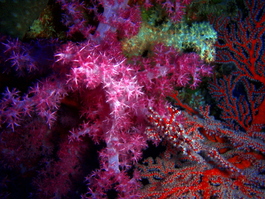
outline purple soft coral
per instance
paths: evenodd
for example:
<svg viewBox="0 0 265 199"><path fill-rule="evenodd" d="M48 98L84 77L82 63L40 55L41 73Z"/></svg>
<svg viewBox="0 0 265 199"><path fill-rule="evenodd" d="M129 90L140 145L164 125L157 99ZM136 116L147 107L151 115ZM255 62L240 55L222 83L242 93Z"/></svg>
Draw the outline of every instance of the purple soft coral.
<svg viewBox="0 0 265 199"><path fill-rule="evenodd" d="M32 140L42 140L35 144L36 152L41 147L45 149L43 153L36 153L36 160L43 155L48 158L43 159L38 174L34 181L41 193L35 194L43 198L62 197L67 193L65 186L59 186L60 178L68 182L77 170L75 166L81 161L81 143L86 143L87 139L102 147L98 152L98 168L88 176L88 193L85 197L104 198L110 190L114 190L119 198L139 198L139 176L133 167L142 157L142 152L147 146L147 137L144 133L147 125L148 107L155 106L159 113L166 113L166 102L165 97L174 90L174 85L196 87L203 77L211 74L211 66L203 64L198 55L191 53L187 54L179 52L173 48L158 44L152 49L153 53L146 57L141 56L130 58L125 57L122 51L122 39L137 33L140 25L140 14L138 6L129 6L126 1L101 1L99 6L104 6L104 13L100 15L97 9L92 9L100 20L94 35L89 34L90 27L86 28L84 20L85 5L73 1L61 0L59 2L64 12L65 25L69 28L68 36L73 37L76 32L80 31L84 37L78 42L68 41L63 44L55 43L58 47L54 56L56 60L50 58L50 64L47 64L47 70L27 85L21 94L15 91L8 90L4 95L1 106L4 143L1 147L2 151L8 151L26 143L32 143ZM29 59L24 59L33 65L37 59L32 49L23 47L22 43L14 40L14 44L5 43L6 55L10 61L14 62L13 67L17 66L17 57L12 57L12 52L24 52L17 55L29 55ZM23 129L28 129L28 137L13 147L6 147L6 143L12 142L7 135L12 130L22 135ZM38 126L46 126L47 133L40 135ZM30 64L26 64L29 75L33 69ZM48 187L47 178L51 184L56 185L56 189ZM77 110L78 114L72 117L67 115ZM71 111L67 112L63 109L66 104ZM38 62L36 66L38 70L42 65ZM17 162L16 158L12 155L12 162ZM98 8L99 4L95 1L95 7ZM11 101L8 105L4 106L7 101ZM56 146L52 146L51 139ZM66 123L63 119L71 121ZM67 165L67 160L72 164ZM13 46L18 44L19 48ZM20 123L22 127L17 127Z"/></svg>

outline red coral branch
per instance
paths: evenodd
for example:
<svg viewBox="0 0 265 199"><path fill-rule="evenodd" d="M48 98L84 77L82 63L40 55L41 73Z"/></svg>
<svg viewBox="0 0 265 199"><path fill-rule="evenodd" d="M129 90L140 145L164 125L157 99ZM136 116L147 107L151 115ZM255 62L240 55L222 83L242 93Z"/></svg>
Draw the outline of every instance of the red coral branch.
<svg viewBox="0 0 265 199"><path fill-rule="evenodd" d="M247 12L239 12L239 16L233 19L231 18L220 19L214 23L218 33L219 42L215 45L218 48L217 61L225 64L231 62L235 64L237 69L228 76L221 79L210 84L209 88L210 92L215 99L219 101L217 105L222 111L221 118L225 120L229 128L244 131L250 135L255 131L261 131L264 126L265 108L264 93L265 95L265 70L264 66L265 62L264 56L265 36L265 5L264 1L254 1L246 0L245 5Z"/></svg>
<svg viewBox="0 0 265 199"><path fill-rule="evenodd" d="M158 157L154 162L150 158L146 160L139 167L142 172L142 177L148 179L149 184L143 188L142 198L169 198L167 197L180 198L184 197L193 198L209 198L213 197L224 198L244 198L249 197L262 198L263 193L260 182L265 180L261 173L253 175L252 171L256 169L260 171L264 169L263 162L264 156L257 153L265 154L264 145L264 140L255 138L243 132L226 129L220 121L216 121L209 114L209 107L199 110L200 116L192 116L184 111L180 111L170 107L167 115L161 115L152 109L150 109L151 114L149 117L150 126L146 128L146 133L149 138L157 142L163 140L167 145L167 150L160 160ZM170 156L165 154L170 152Z"/></svg>
<svg viewBox="0 0 265 199"><path fill-rule="evenodd" d="M226 18L220 18L214 22L215 28L218 32L218 37L221 41L215 45L219 48L217 54L217 60L221 63L227 63L231 62L235 63L239 70L237 79L234 81L237 81L243 77L261 82L265 85L265 77L264 60L264 56L265 18L265 1L257 1L246 0L245 2L246 8L248 12L247 16L243 16L242 12L239 13L239 16L234 19Z"/></svg>

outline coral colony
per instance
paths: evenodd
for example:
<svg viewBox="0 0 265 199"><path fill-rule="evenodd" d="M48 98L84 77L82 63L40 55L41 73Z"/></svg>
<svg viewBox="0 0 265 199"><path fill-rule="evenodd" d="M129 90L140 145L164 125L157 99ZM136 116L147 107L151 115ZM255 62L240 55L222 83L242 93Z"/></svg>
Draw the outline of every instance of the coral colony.
<svg viewBox="0 0 265 199"><path fill-rule="evenodd" d="M0 188L0 198L65 199L69 198L116 199L188 198L205 199L265 198L265 25L265 2L257 0L231 0L215 1L193 0L87 0L13 1L0 1L1 13L5 13L0 20L0 89L1 93L0 116Z"/></svg>

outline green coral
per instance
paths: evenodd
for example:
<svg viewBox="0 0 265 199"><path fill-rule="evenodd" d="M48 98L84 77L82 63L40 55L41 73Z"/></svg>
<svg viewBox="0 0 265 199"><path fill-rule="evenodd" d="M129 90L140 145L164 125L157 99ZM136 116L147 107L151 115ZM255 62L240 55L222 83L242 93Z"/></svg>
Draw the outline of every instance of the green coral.
<svg viewBox="0 0 265 199"><path fill-rule="evenodd" d="M217 33L213 28L208 22L194 23L190 26L183 22L177 24L173 24L169 21L161 25L161 27L156 27L143 23L139 33L135 36L123 42L123 48L125 53L128 56L140 55L146 50L151 49L149 48L157 42L162 43L167 46L172 46L182 51L188 49L192 49L199 54L201 58L207 62L211 62L214 61L215 55L215 51L214 44L217 38Z"/></svg>
<svg viewBox="0 0 265 199"><path fill-rule="evenodd" d="M217 33L208 22L203 22L199 23L194 23L190 26L189 26L184 23L176 24L175 26L175 30L176 28L175 34L168 34L165 40L165 45L170 46L172 46L181 50L186 50L184 49L190 48L194 49L200 56L203 59L208 62L210 62L214 61L215 53L215 49L213 46L217 38Z"/></svg>
<svg viewBox="0 0 265 199"><path fill-rule="evenodd" d="M154 6L146 10L145 8L141 8L141 14L143 22L144 22L152 26L157 27L169 20L167 15L164 9L159 5L154 5Z"/></svg>

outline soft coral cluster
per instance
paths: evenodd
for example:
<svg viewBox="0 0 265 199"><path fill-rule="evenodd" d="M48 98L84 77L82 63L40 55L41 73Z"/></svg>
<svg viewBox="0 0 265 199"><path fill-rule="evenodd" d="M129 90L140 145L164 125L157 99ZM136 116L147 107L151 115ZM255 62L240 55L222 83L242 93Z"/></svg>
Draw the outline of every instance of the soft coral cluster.
<svg viewBox="0 0 265 199"><path fill-rule="evenodd" d="M38 73L38 77L25 86L23 92L19 93L15 90L8 89L3 94L0 107L2 129L1 138L1 155L4 161L8 158L8 154L14 153L6 162L7 168L12 164L18 163L22 169L29 170L29 166L26 161L30 148L34 149L35 157L34 162L36 167L34 172L33 183L39 190L30 194L44 198L59 197L67 195L67 190L71 185L71 174L74 178L80 173L78 165L84 161L81 152L89 136L95 144L101 145L97 156L100 167L88 175L88 192L82 197L103 198L108 197L109 192L114 191L119 198L139 198L139 176L136 170L132 172L134 164L142 157L142 150L147 147L147 137L144 133L147 123L148 107L155 106L161 114L166 113L165 97L174 90L175 85L197 87L202 77L211 75L211 67L203 63L197 54L178 52L176 49L159 44L155 45L152 53L146 56L139 56L129 59L122 54L121 41L124 37L130 36L131 29L136 25L133 34L137 33L137 28L139 24L139 6L128 7L127 1L105 1L93 2L96 6L95 12L101 20L94 35L90 35L90 28L86 28L82 18L86 9L84 4L71 1L59 1L65 13L65 19L69 20L65 25L69 27L69 33L72 37L77 30L84 34L81 42L56 43L57 49L46 70ZM12 49L12 41L2 42L6 49L7 60L12 53L24 49L17 40L18 48ZM17 152L15 148L26 143L34 145L26 150ZM49 59L43 53L41 58L37 55L34 60L44 60L47 64ZM97 5L104 6L103 14L96 13ZM14 141L12 146L12 138L19 140L22 135L23 141ZM17 159L16 155L24 157L22 162ZM76 109L81 112L75 115L71 115ZM29 54L33 57L33 50L28 50ZM23 133L27 128L27 133L25 138ZM32 143L33 139L42 141ZM37 128L45 126L42 131ZM39 63L35 66L43 67ZM110 17L105 21L104 17ZM32 74L31 69L27 73ZM66 112L66 106L70 110ZM126 27L124 32L122 27ZM53 185L49 188L49 183Z"/></svg>
<svg viewBox="0 0 265 199"><path fill-rule="evenodd" d="M139 71L137 77L140 85L144 87L146 92L152 92L157 99L161 99L166 96L170 94L174 87L175 86L183 87L188 86L192 88L196 88L201 81L203 76L210 76L212 69L209 64L204 64L202 60L200 59L198 54L194 53L183 53L172 47L167 47L160 43L159 43L154 46L153 53L147 57L134 57L131 64L134 69L135 70Z"/></svg>
<svg viewBox="0 0 265 199"><path fill-rule="evenodd" d="M145 138L143 133L146 125L145 119L147 112L147 107L151 105L161 107L161 112L166 111L163 107L164 102L164 97L174 89L174 82L176 82L179 74L186 74L188 77L205 76L210 74L211 68L200 61L198 55L192 54L178 54L175 49L158 45L162 50L150 58L144 58L136 57L130 64L126 63L126 58L121 54L115 52L121 52L120 47L115 40L110 43L98 42L90 40L79 45L74 46L71 42L58 52L58 63L71 68L70 74L68 76L68 86L75 92L79 91L83 101L83 112L85 119L83 124L77 129L71 131L71 139L80 139L86 135L90 135L96 143L102 141L106 144L106 148L99 153L100 160L102 167L93 175L96 176L104 171L107 173L111 170L118 175L125 171L141 158L141 150L146 147ZM154 58L167 53L169 55L162 60ZM196 85L187 80L183 85L187 85L192 84L194 88ZM93 185L90 191L94 194L97 189ZM71 60L66 60L61 57L71 57ZM102 198L106 193L97 193ZM198 83L198 79L194 78L194 82ZM118 180L117 184L125 183ZM131 189L126 192L133 194ZM125 138L130 135L130 139ZM70 52L69 47L72 49Z"/></svg>

